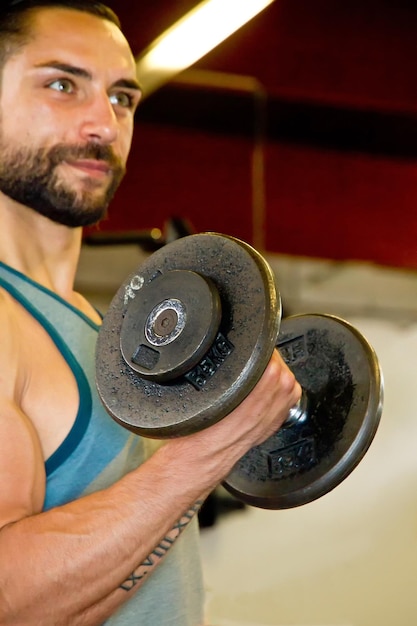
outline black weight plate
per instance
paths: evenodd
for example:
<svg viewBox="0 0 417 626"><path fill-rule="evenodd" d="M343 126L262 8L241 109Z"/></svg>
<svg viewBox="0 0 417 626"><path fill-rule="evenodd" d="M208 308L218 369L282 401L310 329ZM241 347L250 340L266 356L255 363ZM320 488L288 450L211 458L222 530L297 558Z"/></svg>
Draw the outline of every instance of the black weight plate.
<svg viewBox="0 0 417 626"><path fill-rule="evenodd" d="M96 376L98 392L109 414L119 423L136 433L155 438L175 437L198 431L220 420L240 403L257 383L268 363L277 339L280 322L281 306L272 271L263 257L250 246L234 238L214 233L205 233L185 237L168 244L150 256L122 285L112 301L99 333L96 356ZM148 380L142 377L127 364L120 350L120 340L123 321L141 289L157 277L175 270L193 271L213 282L220 297L222 314L218 336L208 354L186 377L163 383Z"/></svg>
<svg viewBox="0 0 417 626"><path fill-rule="evenodd" d="M213 344L217 336L221 319L221 304L219 295L214 285L197 273L183 270L172 270L158 276L138 291L135 298L131 302L123 318L120 341L121 351L127 364L141 376L157 382L165 383L177 379L197 365Z"/></svg>
<svg viewBox="0 0 417 626"><path fill-rule="evenodd" d="M364 456L375 435L382 414L383 391L382 375L375 352L361 333L345 321L333 316L312 314L289 317L282 321L277 346L282 356L303 388L303 397L307 406L302 419L287 422L278 432L261 445L250 450L238 463L225 482L225 487L238 498L252 505L269 509L283 509L306 504L328 493L349 475Z"/></svg>

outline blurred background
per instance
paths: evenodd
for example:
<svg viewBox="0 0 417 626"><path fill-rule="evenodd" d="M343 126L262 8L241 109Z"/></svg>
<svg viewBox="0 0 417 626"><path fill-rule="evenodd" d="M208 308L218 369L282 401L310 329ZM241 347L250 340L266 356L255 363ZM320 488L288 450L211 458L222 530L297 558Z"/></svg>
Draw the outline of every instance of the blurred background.
<svg viewBox="0 0 417 626"><path fill-rule="evenodd" d="M417 3L404 0L351 0L348 4L325 0L274 0L233 34L195 62L147 91L137 114L135 136L127 174L106 219L98 228L87 230L76 284L104 313L122 280L154 250L184 234L209 230L232 235L249 242L268 258L276 274L286 313L325 312L343 316L363 332L377 351L385 377L385 407L379 431L363 462L340 487L312 504L285 511L227 507L220 489L216 522L201 529L209 621L215 626L415 626L417 619L415 582L417 571L417 402L414 395L417 342ZM165 30L200 3L189 0L110 0L139 60Z"/></svg>

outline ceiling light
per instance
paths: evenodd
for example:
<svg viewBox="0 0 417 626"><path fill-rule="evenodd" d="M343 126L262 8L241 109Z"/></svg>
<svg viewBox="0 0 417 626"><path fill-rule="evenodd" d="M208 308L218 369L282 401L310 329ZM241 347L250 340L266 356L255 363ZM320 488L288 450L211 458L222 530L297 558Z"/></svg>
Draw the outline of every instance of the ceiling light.
<svg viewBox="0 0 417 626"><path fill-rule="evenodd" d="M137 59L138 76L145 95L155 90L174 76L192 65L273 2L275 0L204 0L159 37Z"/></svg>

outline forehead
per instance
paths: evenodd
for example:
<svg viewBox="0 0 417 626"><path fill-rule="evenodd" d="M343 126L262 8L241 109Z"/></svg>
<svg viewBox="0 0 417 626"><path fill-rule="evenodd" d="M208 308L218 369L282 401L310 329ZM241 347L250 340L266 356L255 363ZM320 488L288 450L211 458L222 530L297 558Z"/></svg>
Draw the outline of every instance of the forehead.
<svg viewBox="0 0 417 626"><path fill-rule="evenodd" d="M35 64L46 59L52 59L74 63L88 69L119 71L131 77L135 76L136 70L135 62L129 45L123 34L117 26L109 21L88 13L60 7L48 8L43 8L33 10L30 20L30 39L20 52Z"/></svg>

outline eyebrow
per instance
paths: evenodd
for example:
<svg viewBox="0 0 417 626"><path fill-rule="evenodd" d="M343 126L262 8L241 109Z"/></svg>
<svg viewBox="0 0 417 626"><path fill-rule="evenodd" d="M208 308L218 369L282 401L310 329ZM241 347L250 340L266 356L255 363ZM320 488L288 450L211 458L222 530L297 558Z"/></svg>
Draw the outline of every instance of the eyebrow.
<svg viewBox="0 0 417 626"><path fill-rule="evenodd" d="M56 61L51 61L45 63L39 64L34 67L39 68L46 68L57 69L66 73L92 81L94 76L86 69L64 63ZM112 87L120 87L142 92L142 88L138 81L132 79L122 78L114 83Z"/></svg>

